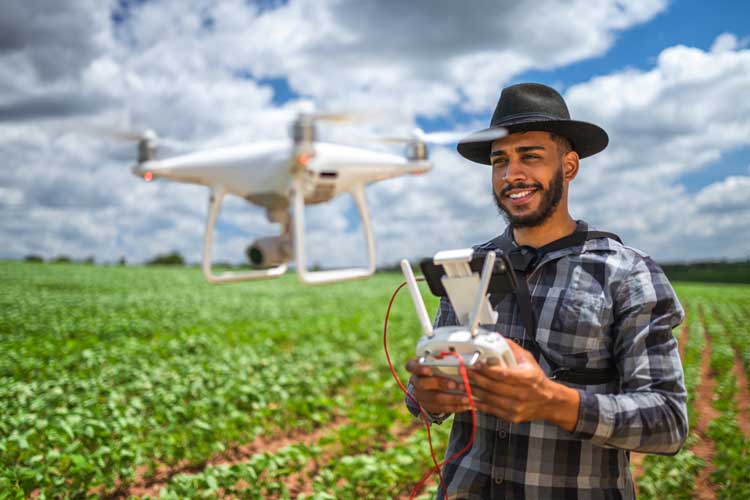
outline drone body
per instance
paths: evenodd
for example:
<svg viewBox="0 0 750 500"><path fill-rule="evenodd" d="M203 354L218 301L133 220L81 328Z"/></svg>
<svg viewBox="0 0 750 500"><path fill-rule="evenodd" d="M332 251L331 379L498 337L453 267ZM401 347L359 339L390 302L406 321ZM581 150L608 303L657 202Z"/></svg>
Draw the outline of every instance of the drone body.
<svg viewBox="0 0 750 500"><path fill-rule="evenodd" d="M205 185L210 189L209 209L203 247L202 268L206 279L213 284L276 277L286 273L288 261L294 260L299 279L308 285L368 277L375 272L374 241L363 188L371 183L403 175L424 173L433 166L427 159L425 143L415 140L409 144L406 157L354 147L315 141L315 120L321 117L303 113L294 124L292 141L270 141L199 152L163 159L154 159L158 137L151 131L139 136L138 163L132 167L132 173L149 181L156 178ZM304 246L304 205L327 202L342 193L350 193L359 211L368 251L368 267L317 271L308 271ZM211 264L214 228L224 196L232 194L265 208L270 221L281 224L281 235L256 240L247 250L250 261L260 268L249 271L214 274Z"/></svg>
<svg viewBox="0 0 750 500"><path fill-rule="evenodd" d="M293 146L283 141L269 141L246 145L188 154L160 160L151 160L136 164L132 169L134 174L148 179L163 178L180 182L200 184L209 187L223 186L228 194L233 194L268 209L285 208L289 206L289 188L294 176L294 168L289 164L293 154ZM352 192L356 187L402 175L424 173L432 167L427 160L410 161L401 156L331 143L316 143L314 154L301 153L297 161L305 169L302 185L305 205L328 201L340 193Z"/></svg>

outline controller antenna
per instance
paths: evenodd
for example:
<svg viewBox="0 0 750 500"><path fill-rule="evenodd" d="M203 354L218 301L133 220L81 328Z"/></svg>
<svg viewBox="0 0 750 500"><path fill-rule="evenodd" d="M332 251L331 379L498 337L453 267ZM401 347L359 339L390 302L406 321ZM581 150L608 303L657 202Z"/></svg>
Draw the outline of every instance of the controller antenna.
<svg viewBox="0 0 750 500"><path fill-rule="evenodd" d="M408 260L404 259L400 263L403 274L405 275L409 290L420 322L424 333L426 337L431 338L434 333L423 299L418 289L417 282L410 264Z"/></svg>

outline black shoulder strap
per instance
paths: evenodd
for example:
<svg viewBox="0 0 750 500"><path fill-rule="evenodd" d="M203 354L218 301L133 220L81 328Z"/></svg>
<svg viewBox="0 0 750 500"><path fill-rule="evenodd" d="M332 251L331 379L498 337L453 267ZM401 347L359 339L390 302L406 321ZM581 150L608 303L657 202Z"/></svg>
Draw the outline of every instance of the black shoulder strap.
<svg viewBox="0 0 750 500"><path fill-rule="evenodd" d="M607 238L615 240L622 244L621 238L617 235L613 233L602 231L579 231L550 243L539 248L538 252L543 253L547 253L567 248L581 245L586 241L597 239ZM517 248L511 239L502 234L490 241L506 254Z"/></svg>
<svg viewBox="0 0 750 500"><path fill-rule="evenodd" d="M519 276L515 292L522 322L529 338L536 342L536 320L526 279L527 269L521 266L517 266L518 259L514 259L512 253L518 249L510 238L501 235L492 240L496 247L509 257L515 271ZM613 367L601 369L579 368L563 368L551 359L540 348L540 352L553 371L549 378L571 383L585 385L595 385L608 383L618 378L618 371ZM621 239L616 234L602 231L579 231L537 249L540 255L550 252L581 245L586 241L594 239L609 238L622 243Z"/></svg>
<svg viewBox="0 0 750 500"><path fill-rule="evenodd" d="M615 240L622 244L622 240L616 234L602 231L580 231L552 242L539 248L538 251L540 254L544 254L566 248L582 245L584 242L595 239L607 238Z"/></svg>

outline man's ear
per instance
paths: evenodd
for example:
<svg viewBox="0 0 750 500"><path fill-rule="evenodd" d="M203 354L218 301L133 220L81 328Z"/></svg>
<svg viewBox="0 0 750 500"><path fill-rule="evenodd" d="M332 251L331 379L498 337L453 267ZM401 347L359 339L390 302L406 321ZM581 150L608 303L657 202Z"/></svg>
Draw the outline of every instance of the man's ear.
<svg viewBox="0 0 750 500"><path fill-rule="evenodd" d="M564 180L568 182L572 181L576 177L578 173L579 167L579 157L578 153L574 151L570 151L564 155L562 160L563 166Z"/></svg>

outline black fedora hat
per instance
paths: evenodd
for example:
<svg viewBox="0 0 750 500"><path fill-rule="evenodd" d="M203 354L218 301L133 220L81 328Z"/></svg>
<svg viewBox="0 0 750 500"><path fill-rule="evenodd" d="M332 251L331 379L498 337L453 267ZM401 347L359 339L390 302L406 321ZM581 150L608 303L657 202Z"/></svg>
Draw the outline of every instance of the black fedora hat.
<svg viewBox="0 0 750 500"><path fill-rule="evenodd" d="M458 143L457 150L464 157L475 162L490 165L491 142L507 135L519 132L538 131L552 132L568 139L581 159L604 150L608 143L608 135L601 127L586 122L571 120L568 109L561 95L554 89L545 85L534 83L523 83L508 87L503 90L491 120L490 127L467 136Z"/></svg>

